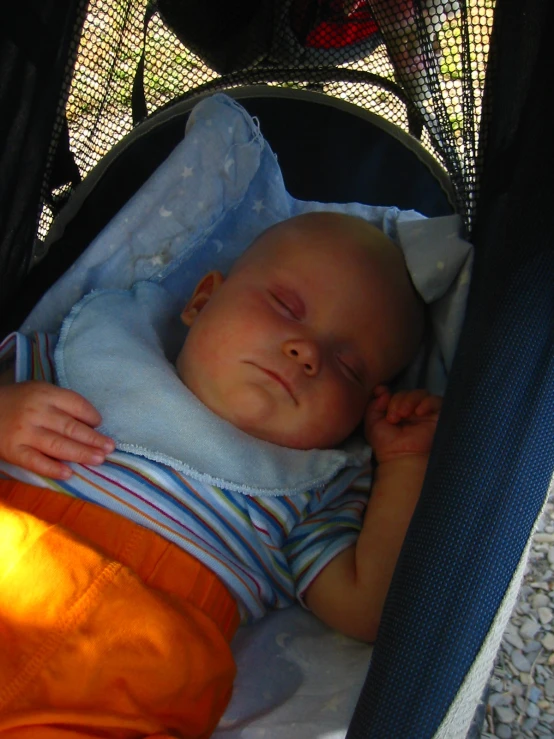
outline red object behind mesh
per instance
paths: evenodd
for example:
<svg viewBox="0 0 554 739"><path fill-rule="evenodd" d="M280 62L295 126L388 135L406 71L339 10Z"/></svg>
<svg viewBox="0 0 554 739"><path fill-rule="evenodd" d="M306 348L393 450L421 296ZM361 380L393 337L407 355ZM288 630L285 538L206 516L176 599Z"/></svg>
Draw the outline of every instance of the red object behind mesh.
<svg viewBox="0 0 554 739"><path fill-rule="evenodd" d="M378 31L378 26L371 13L366 0L295 0L291 7L291 24L294 31L303 46L313 48L329 49L340 48L356 43L372 35Z"/></svg>

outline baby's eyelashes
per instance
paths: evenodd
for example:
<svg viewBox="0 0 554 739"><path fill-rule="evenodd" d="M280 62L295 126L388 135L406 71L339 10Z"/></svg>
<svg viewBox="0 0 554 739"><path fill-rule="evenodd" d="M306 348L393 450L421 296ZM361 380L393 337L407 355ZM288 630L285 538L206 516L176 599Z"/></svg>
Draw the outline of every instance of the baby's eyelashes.
<svg viewBox="0 0 554 739"><path fill-rule="evenodd" d="M296 317L292 309L283 301L276 296L270 293L273 300L276 304L280 311L280 312L285 313L288 317L296 319Z"/></svg>
<svg viewBox="0 0 554 739"><path fill-rule="evenodd" d="M360 371L347 361L339 355L337 358L342 371L350 380L361 386L363 385L362 377Z"/></svg>
<svg viewBox="0 0 554 739"><path fill-rule="evenodd" d="M288 288L276 287L268 292L274 304L281 313L296 320L301 320L305 317L306 311L305 305L303 300L295 291Z"/></svg>

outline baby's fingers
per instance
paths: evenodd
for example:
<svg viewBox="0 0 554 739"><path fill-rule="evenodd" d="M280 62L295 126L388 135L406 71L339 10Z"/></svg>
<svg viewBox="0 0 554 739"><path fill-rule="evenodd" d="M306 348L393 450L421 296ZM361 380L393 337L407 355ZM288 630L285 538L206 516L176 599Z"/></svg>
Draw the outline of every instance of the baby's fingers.
<svg viewBox="0 0 554 739"><path fill-rule="evenodd" d="M379 385L374 390L373 398L369 403L366 409L365 418L366 430L370 429L375 423L384 417L391 397L390 393L387 387L383 385Z"/></svg>
<svg viewBox="0 0 554 739"><path fill-rule="evenodd" d="M442 405L442 398L435 395L429 395L423 399L416 409L415 412L418 417L428 416L437 414L440 412Z"/></svg>
<svg viewBox="0 0 554 739"><path fill-rule="evenodd" d="M51 415L47 430L53 431L61 436L87 446L94 447L106 453L111 453L114 449L114 443L110 438L100 433L85 422L82 422L76 418L65 413L57 411Z"/></svg>
<svg viewBox="0 0 554 739"><path fill-rule="evenodd" d="M50 391L51 395L50 402L54 407L91 427L98 426L101 422L101 416L91 403L78 393L67 389L51 386Z"/></svg>
<svg viewBox="0 0 554 739"><path fill-rule="evenodd" d="M68 479L72 474L70 467L56 460L46 456L36 449L31 447L21 447L14 461L15 464L37 474L54 479Z"/></svg>
<svg viewBox="0 0 554 739"><path fill-rule="evenodd" d="M392 423L396 423L403 419L405 419L414 414L416 409L424 400L428 395L428 391L424 389L418 390L402 391L395 394L391 399L387 412L387 420Z"/></svg>
<svg viewBox="0 0 554 739"><path fill-rule="evenodd" d="M34 446L40 452L56 460L60 460L82 464L98 465L103 463L105 459L105 454L99 449L93 446L89 446L47 429L41 429L37 431L36 440Z"/></svg>

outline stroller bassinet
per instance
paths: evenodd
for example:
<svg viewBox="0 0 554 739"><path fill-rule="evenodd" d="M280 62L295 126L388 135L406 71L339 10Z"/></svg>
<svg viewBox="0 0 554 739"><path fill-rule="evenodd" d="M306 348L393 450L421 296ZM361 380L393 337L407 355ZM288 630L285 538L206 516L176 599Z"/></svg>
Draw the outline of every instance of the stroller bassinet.
<svg viewBox="0 0 554 739"><path fill-rule="evenodd" d="M465 736L521 579L529 538L547 495L554 464L550 441L552 422L552 280L554 267L545 220L547 209L546 165L551 160L543 83L552 65L545 46L553 10L543 1L526 7L504 0L495 10L484 102L477 107L473 82L480 71L476 29L488 28L491 2L472 3L391 3L388 17L381 2L355 4L337 20L334 4L306 3L295 24L290 4L244 4L244 15L233 21L218 7L206 18L189 18L184 36L191 49L177 64L190 74L179 90L191 98L207 89L227 89L262 82L286 88L284 92L237 91L262 122L264 133L279 154L290 190L297 197L326 200L356 200L413 207L430 216L459 210L477 251L469 305L422 496L407 537L391 588L368 675L348 732L348 737ZM67 267L172 146L168 128L172 113L137 127L132 138L107 157L64 211L43 246L49 221L77 183L125 131L119 118L108 137L98 116L109 114L109 89L120 70L115 61L127 53L126 24L133 15L148 28L162 18L183 36L175 21L176 4L160 2L158 7L108 3L96 18L104 35L110 30L116 54L102 81L94 69L84 79L100 88L98 108L91 92L87 146L72 140L75 159L71 156L64 107L87 4L67 1L49 6L20 3L4 29L1 95L3 116L1 187L2 334L17 326L41 294ZM139 37L126 78L127 119L145 112L144 93L152 111L176 95L170 85L148 68L148 46ZM431 159L399 134L339 104L315 104L310 95L286 94L292 87L355 96L355 103L370 109L389 102L389 116L410 130L448 171L451 186ZM437 37L453 13L459 37L458 59L436 53ZM372 51L378 54L385 40L395 73L379 79L381 69L351 70ZM462 87L460 109L450 113L449 83L457 74ZM300 146L291 145L291 119L306 126ZM412 36L407 57L398 31L407 28ZM318 159L322 156L334 176L322 181ZM75 67L74 90L82 83L85 65ZM392 7L410 12L410 22L392 15ZM216 9L224 20L207 32ZM166 44L157 24L154 43ZM236 44L221 44L234 33Z"/></svg>

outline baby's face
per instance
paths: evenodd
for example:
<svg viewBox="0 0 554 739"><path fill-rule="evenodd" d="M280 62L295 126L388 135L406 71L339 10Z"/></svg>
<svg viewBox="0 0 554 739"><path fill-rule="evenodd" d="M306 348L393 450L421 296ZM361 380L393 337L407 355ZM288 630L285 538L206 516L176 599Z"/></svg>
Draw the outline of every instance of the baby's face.
<svg viewBox="0 0 554 739"><path fill-rule="evenodd" d="M398 336L393 336L394 326L389 322L390 293L378 278L375 265L362 245L345 239L337 249L336 234L317 233L314 237L286 229L284 234L264 236L213 295L195 318L177 362L179 375L188 388L211 410L240 429L256 437L284 446L301 449L333 447L345 439L359 423L375 386L390 378L391 365L396 362Z"/></svg>

